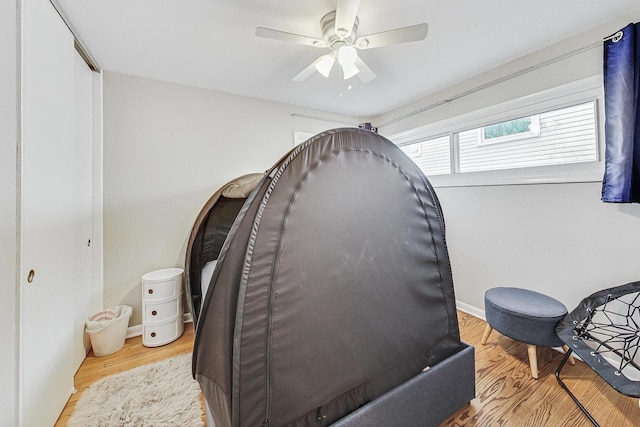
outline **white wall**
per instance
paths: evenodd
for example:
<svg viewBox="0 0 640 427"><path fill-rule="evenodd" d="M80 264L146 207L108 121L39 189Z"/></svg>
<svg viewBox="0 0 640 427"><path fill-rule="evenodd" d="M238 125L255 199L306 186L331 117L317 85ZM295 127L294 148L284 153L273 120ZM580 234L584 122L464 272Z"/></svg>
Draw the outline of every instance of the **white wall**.
<svg viewBox="0 0 640 427"><path fill-rule="evenodd" d="M316 132L344 125L290 117L294 113L328 117L328 113L307 110L292 106L172 84L115 73L105 72L104 80L104 306L126 304L135 307L130 325L141 324L141 276L147 272L166 267L183 266L186 243L194 220L205 201L224 183L242 174L265 171L293 146L293 131ZM338 116L337 120L361 121Z"/></svg>
<svg viewBox="0 0 640 427"><path fill-rule="evenodd" d="M2 64L0 68L0 114L1 121L0 133L0 310L0 424L15 425L17 421L16 405L17 389L17 372L16 365L17 337L16 261L17 242L16 235L16 152L18 132L17 101L17 40L16 36L18 32L16 11L17 5L16 1L0 2L0 56Z"/></svg>
<svg viewBox="0 0 640 427"><path fill-rule="evenodd" d="M640 241L640 206L605 204L600 201L600 183L575 184L441 188L435 189L443 207L446 225L448 246L454 277L456 296L459 301L484 310L483 292L494 286L515 286L536 290L559 299L571 310L579 301L594 291L640 279L640 265L637 247Z"/></svg>
<svg viewBox="0 0 640 427"><path fill-rule="evenodd" d="M537 290L559 299L571 310L582 298L597 290L640 279L640 265L637 248L640 241L640 205L614 205L600 203L600 182L587 182L571 184L449 187L435 188L443 207L457 300L474 308L484 310L483 294L493 286L517 286ZM590 76L596 76L602 73L602 48L597 47L519 77L381 128L380 133L388 135L435 122ZM498 78L596 42L633 21L640 20L640 13L571 39L498 68L436 94L427 97L376 119L374 123L384 123L405 114Z"/></svg>

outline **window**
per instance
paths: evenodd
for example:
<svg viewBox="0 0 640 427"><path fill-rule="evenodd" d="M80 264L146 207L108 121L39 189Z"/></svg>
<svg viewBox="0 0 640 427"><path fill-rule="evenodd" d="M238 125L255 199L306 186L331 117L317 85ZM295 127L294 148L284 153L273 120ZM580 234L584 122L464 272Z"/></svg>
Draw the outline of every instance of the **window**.
<svg viewBox="0 0 640 427"><path fill-rule="evenodd" d="M440 137L401 146L400 148L418 165L425 174L430 176L447 174L451 174L451 160L450 139L448 135Z"/></svg>
<svg viewBox="0 0 640 427"><path fill-rule="evenodd" d="M600 79L594 78L580 81L515 100L496 105L390 136L393 141L420 167L436 186L496 185L553 182L588 182L601 180L603 167L600 157L598 115L602 90Z"/></svg>
<svg viewBox="0 0 640 427"><path fill-rule="evenodd" d="M483 143L482 136L488 129L495 129L496 126L515 122L520 119L461 132L458 133L459 164L459 173L563 164L593 161L597 160L595 100L566 108L545 112L538 115L539 123L537 132L526 131L495 137L503 142Z"/></svg>

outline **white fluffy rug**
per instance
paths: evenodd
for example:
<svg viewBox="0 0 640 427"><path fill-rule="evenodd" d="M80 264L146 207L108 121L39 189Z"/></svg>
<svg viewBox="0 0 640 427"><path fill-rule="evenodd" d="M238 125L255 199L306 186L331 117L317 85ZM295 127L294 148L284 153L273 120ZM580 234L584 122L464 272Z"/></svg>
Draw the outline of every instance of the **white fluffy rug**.
<svg viewBox="0 0 640 427"><path fill-rule="evenodd" d="M76 405L75 410L69 422L70 427L98 426L102 427L121 426L203 426L199 385L191 378L191 354L186 354L153 364L139 367L125 372L107 377L95 383L83 393Z"/></svg>

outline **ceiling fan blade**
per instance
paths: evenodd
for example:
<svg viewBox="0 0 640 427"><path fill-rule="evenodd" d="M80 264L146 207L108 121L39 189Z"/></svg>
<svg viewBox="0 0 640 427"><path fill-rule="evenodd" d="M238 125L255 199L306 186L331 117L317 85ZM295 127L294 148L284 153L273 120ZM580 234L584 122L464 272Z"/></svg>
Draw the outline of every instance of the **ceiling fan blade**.
<svg viewBox="0 0 640 427"><path fill-rule="evenodd" d="M257 27L255 31L255 36L271 39L289 42L321 48L327 47L326 41L297 34L280 31L262 27Z"/></svg>
<svg viewBox="0 0 640 427"><path fill-rule="evenodd" d="M360 0L338 0L335 21L335 32L341 40L350 36L356 19L360 3Z"/></svg>
<svg viewBox="0 0 640 427"><path fill-rule="evenodd" d="M316 66L317 63L321 61L323 57L320 57L298 74L294 77L293 76L292 81L298 82L306 80L309 77L317 71Z"/></svg>
<svg viewBox="0 0 640 427"><path fill-rule="evenodd" d="M360 70L357 76L363 83L367 83L371 81L376 78L376 75L364 61L358 56L355 61L355 65Z"/></svg>
<svg viewBox="0 0 640 427"><path fill-rule="evenodd" d="M360 49L371 49L389 45L423 40L426 38L428 31L428 24L425 23L415 25L382 32L356 38L354 46Z"/></svg>

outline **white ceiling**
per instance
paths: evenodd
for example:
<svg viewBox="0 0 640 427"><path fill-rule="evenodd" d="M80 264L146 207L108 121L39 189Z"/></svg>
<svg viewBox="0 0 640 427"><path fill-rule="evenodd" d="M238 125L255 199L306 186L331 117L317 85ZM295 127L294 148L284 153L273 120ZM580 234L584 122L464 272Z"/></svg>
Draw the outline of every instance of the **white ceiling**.
<svg viewBox="0 0 640 427"><path fill-rule="evenodd" d="M304 82L292 82L291 78L325 52L317 48L255 37L255 27L262 26L322 39L320 17L335 9L335 0L57 0L81 39L102 68L106 70L361 117L372 117L539 49L622 17L638 9L638 0L481 0L362 0L359 13L360 27L357 34L364 35L424 22L429 23L429 34L424 41L360 51L361 56L379 77L365 85L355 78L341 84L335 66L329 80L316 73ZM347 84L352 84L352 90L346 90Z"/></svg>

